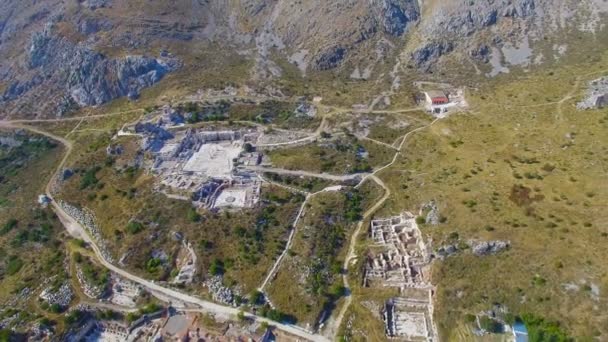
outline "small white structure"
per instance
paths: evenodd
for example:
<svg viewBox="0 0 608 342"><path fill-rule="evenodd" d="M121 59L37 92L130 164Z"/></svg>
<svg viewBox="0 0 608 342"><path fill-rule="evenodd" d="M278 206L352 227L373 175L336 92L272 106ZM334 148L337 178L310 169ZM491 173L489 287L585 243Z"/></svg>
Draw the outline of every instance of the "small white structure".
<svg viewBox="0 0 608 342"><path fill-rule="evenodd" d="M46 207L51 201L51 199L47 196L44 194L40 194L38 197L38 202L41 206Z"/></svg>

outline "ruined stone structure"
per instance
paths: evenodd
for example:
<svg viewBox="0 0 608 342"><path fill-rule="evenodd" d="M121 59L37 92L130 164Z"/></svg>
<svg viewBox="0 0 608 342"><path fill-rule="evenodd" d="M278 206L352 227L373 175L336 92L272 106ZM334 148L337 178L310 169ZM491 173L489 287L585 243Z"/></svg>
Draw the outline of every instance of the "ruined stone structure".
<svg viewBox="0 0 608 342"><path fill-rule="evenodd" d="M400 295L387 301L383 311L383 317L387 337L392 338L404 339L410 341L437 341L437 330L433 320L433 304L432 299L434 288L430 281L431 241L425 242L414 215L406 212L398 216L372 221L371 226L372 251L368 257L363 281L363 285L369 287L377 286L390 287L399 287Z"/></svg>
<svg viewBox="0 0 608 342"><path fill-rule="evenodd" d="M382 279L383 286L427 288L432 287L428 279L427 270L431 260L431 250L422 237L421 231L415 222L415 217L408 213L386 219L373 220L371 224L371 236L376 246L384 247L384 251L370 257L366 268L365 285L375 278Z"/></svg>
<svg viewBox="0 0 608 342"><path fill-rule="evenodd" d="M396 297L389 300L385 305L383 316L385 323L386 334L390 338L395 338L404 339L410 341L438 341L437 335L433 321L432 302L431 292L429 290L427 298L414 298Z"/></svg>
<svg viewBox="0 0 608 342"><path fill-rule="evenodd" d="M156 129L152 130L148 129L147 132L152 132L150 137L145 137L146 145L154 158L150 166L152 171L158 178L161 191L172 197L192 201L197 206L216 209L252 207L258 202L260 194L260 184L255 175L243 174L235 167L244 155L247 163L259 163L261 156L250 153L244 153L245 142L257 140L257 131L198 131L191 129L179 132L169 138L164 134L162 139L152 137L159 136Z"/></svg>

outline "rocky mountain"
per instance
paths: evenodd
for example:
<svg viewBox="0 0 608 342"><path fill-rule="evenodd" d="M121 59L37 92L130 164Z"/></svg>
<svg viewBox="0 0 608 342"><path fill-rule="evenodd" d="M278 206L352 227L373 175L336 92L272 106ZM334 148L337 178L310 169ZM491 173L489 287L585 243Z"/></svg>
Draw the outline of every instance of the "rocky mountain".
<svg viewBox="0 0 608 342"><path fill-rule="evenodd" d="M61 115L73 108L102 104L122 96L136 99L141 90L158 82L166 75L191 62L197 48L219 48L239 53L252 61L251 79L265 80L283 76L277 58L285 59L298 67L303 74L336 69L363 79L373 78L374 65L380 60L398 55L401 63L423 72L440 67L442 59L462 55L479 64L490 63L493 70L504 70L506 64L518 65L543 62L541 57L532 55L534 43L573 29L590 35L605 31L603 20L608 10L608 3L603 0L359 0L333 1L251 0L216 1L202 0L150 1L86 0L0 0L0 99L4 116ZM567 47L562 44L555 47L555 54L562 54Z"/></svg>

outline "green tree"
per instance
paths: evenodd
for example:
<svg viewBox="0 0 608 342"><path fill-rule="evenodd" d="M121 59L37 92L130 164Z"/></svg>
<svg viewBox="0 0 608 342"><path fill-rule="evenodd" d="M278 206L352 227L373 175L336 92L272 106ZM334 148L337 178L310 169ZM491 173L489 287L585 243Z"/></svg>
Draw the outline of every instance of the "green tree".
<svg viewBox="0 0 608 342"><path fill-rule="evenodd" d="M144 228L143 224L139 223L141 222L133 221L131 221L127 224L126 231L132 235L134 235L142 231Z"/></svg>
<svg viewBox="0 0 608 342"><path fill-rule="evenodd" d="M212 275L222 275L224 272L224 266L223 262L219 259L217 259L217 258L213 260L209 269L209 273Z"/></svg>
<svg viewBox="0 0 608 342"><path fill-rule="evenodd" d="M61 312L61 308L62 309L60 305L56 303L55 303L51 305L50 304L49 311L53 313L57 313Z"/></svg>

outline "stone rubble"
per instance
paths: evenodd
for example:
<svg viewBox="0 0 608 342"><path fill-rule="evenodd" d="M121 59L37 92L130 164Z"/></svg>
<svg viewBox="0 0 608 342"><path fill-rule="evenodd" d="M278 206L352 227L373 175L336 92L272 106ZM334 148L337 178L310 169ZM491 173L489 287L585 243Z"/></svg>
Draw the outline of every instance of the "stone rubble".
<svg viewBox="0 0 608 342"><path fill-rule="evenodd" d="M46 301L50 306L55 304L59 305L63 307L67 307L70 303L74 295L69 283L66 282L60 287L55 291L52 290L54 289L50 286L44 289L39 296L42 299Z"/></svg>
<svg viewBox="0 0 608 342"><path fill-rule="evenodd" d="M305 117L314 118L317 114L317 109L315 106L304 101L302 101L297 107L294 113L297 117Z"/></svg>
<svg viewBox="0 0 608 342"><path fill-rule="evenodd" d="M103 256L108 262L113 263L113 258L109 252L105 243L101 235L101 232L97 225L95 221L94 215L88 210L86 208L81 210L69 204L62 200L58 201L58 203L61 208L69 215L77 221L87 230L89 234L94 240L96 244L101 252Z"/></svg>
<svg viewBox="0 0 608 342"><path fill-rule="evenodd" d="M438 248L435 254L435 255L438 259L442 260L459 252L459 250L457 246L453 244L449 244L451 245L446 245Z"/></svg>
<svg viewBox="0 0 608 342"><path fill-rule="evenodd" d="M230 288L223 285L223 278L220 276L212 276L204 282L204 286L208 288L213 300L217 302L237 307L236 299L237 293Z"/></svg>

